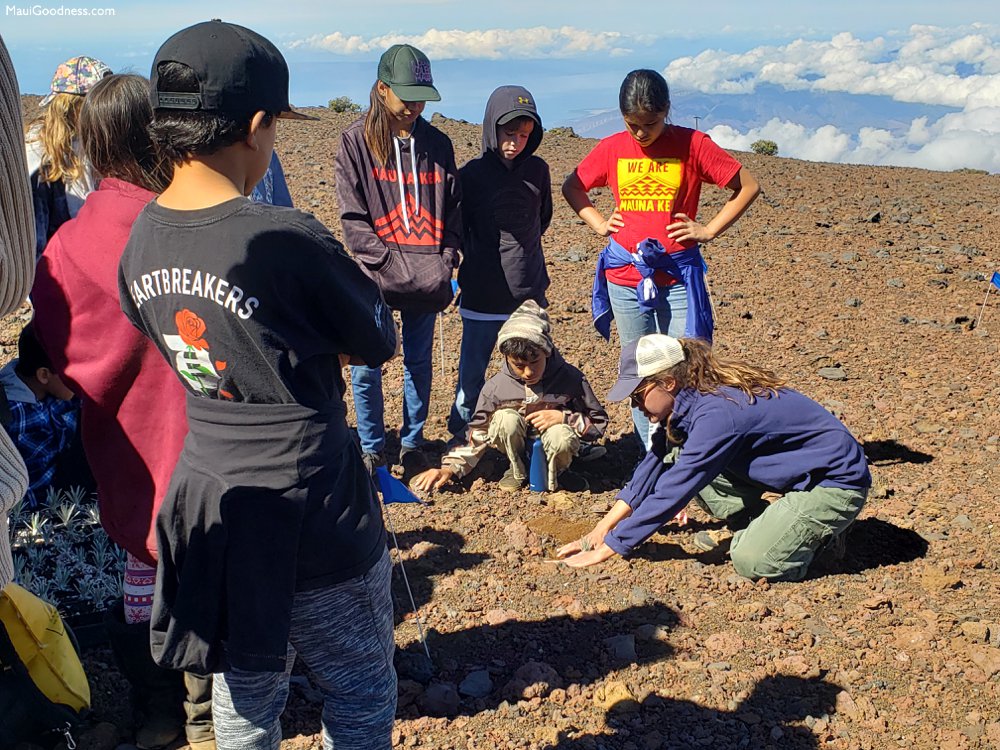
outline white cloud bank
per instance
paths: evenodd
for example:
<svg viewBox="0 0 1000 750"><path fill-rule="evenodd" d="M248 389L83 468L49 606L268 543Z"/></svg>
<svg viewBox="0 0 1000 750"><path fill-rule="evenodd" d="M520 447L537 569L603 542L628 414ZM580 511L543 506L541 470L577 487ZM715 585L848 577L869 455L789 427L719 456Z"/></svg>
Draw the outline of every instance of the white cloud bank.
<svg viewBox="0 0 1000 750"><path fill-rule="evenodd" d="M627 55L632 51L629 45L638 39L617 32L607 31L601 32L589 31L569 26L557 28L541 26L521 29L451 30L431 29L419 35L389 34L369 38L337 32L326 35L317 35L291 42L288 47L294 49L321 49L335 54L348 55L381 52L395 44L405 43L416 46L433 59L505 59L568 58L597 53L619 56Z"/></svg>
<svg viewBox="0 0 1000 750"><path fill-rule="evenodd" d="M672 86L717 94L752 94L758 84L771 84L787 89L883 96L904 102L961 108L930 123L926 117L914 118L906 132L894 133L884 129L864 128L851 135L830 124L811 131L788 120L773 119L761 127L742 132L730 126L717 126L709 131L717 142L728 148L748 149L753 141L762 138L777 142L782 155L812 160L924 167L941 171L970 166L1000 173L1000 47L997 28L979 24L960 28L913 26L903 34L864 41L844 32L827 41L797 40L783 47L762 46L737 55L710 49L693 57L677 58L663 72Z"/></svg>

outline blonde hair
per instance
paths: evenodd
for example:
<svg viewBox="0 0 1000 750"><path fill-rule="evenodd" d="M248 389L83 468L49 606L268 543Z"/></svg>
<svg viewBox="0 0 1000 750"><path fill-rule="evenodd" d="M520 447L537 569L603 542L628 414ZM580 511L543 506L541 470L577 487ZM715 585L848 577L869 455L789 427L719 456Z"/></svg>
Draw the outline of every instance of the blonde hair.
<svg viewBox="0 0 1000 750"><path fill-rule="evenodd" d="M699 339L681 338L679 341L686 357L682 362L647 379L662 383L668 379L673 379L681 389L691 388L705 394L717 393L722 387L733 387L745 393L752 404L757 397L768 398L777 394L778 390L785 387L786 382L772 371L754 366L744 361L716 357L708 343Z"/></svg>
<svg viewBox="0 0 1000 750"><path fill-rule="evenodd" d="M83 174L84 166L79 156L74 149L73 142L78 133L80 113L85 97L77 94L57 93L46 106L42 115L36 121L37 131L31 139L42 144L42 157L38 176L42 181L52 183L63 181L69 183L78 180Z"/></svg>
<svg viewBox="0 0 1000 750"><path fill-rule="evenodd" d="M364 125L364 140L369 150L379 165L384 166L388 163L391 155L392 134L387 106L379 92L378 88L379 80L373 84L370 94L370 106L365 116Z"/></svg>

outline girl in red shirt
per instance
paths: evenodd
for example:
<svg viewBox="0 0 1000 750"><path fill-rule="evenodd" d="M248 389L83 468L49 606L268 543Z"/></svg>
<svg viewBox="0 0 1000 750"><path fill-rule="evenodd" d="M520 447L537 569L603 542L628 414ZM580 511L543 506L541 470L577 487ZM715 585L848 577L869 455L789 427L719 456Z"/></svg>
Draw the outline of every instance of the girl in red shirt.
<svg viewBox="0 0 1000 750"><path fill-rule="evenodd" d="M627 130L601 140L565 181L562 194L580 217L599 235L610 240L598 263L594 289L594 325L608 338L610 322L606 312L615 318L622 347L646 334L655 333L711 339L712 321L699 245L717 238L744 213L761 189L751 173L702 132L669 124L670 93L665 79L654 70L635 70L627 75L620 88L619 105ZM733 191L723 208L705 224L697 220L701 185L708 182ZM593 206L586 191L609 185L615 197L615 208L608 218ZM641 412L633 408L633 419L639 436L648 449L649 422Z"/></svg>

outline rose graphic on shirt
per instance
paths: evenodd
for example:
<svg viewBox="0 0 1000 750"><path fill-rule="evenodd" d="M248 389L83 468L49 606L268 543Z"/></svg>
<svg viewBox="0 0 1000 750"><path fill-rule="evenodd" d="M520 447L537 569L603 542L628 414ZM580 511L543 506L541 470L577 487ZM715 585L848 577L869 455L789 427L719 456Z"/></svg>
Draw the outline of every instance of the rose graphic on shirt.
<svg viewBox="0 0 1000 750"><path fill-rule="evenodd" d="M207 342L203 338L206 328L204 321L199 316L187 309L176 312L175 319L179 334L185 344L199 350L208 348Z"/></svg>
<svg viewBox="0 0 1000 750"><path fill-rule="evenodd" d="M204 321L195 313L187 308L176 313L175 320L178 330L178 335L165 334L163 338L165 345L170 351L175 352L174 364L183 381L197 394L208 397L229 396L225 391L220 390L221 376L218 372L225 369L227 362L214 360L210 357L208 344L204 337L207 327Z"/></svg>

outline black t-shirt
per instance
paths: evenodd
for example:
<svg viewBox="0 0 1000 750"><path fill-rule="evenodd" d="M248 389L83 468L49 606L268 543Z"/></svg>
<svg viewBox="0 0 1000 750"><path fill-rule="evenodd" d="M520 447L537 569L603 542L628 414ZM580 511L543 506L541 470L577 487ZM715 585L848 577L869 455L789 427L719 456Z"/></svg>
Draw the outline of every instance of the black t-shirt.
<svg viewBox="0 0 1000 750"><path fill-rule="evenodd" d="M212 207L189 211L168 210L151 201L136 220L119 266L119 288L123 312L155 343L190 392L208 398L259 403L298 403L315 409L342 397L345 390L338 353L356 355L371 366L378 366L392 356L395 348L395 331L390 312L377 289L324 226L312 216L293 209L253 203L240 197Z"/></svg>

